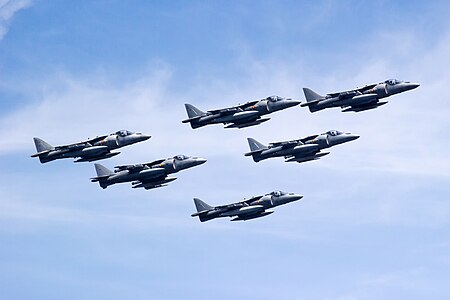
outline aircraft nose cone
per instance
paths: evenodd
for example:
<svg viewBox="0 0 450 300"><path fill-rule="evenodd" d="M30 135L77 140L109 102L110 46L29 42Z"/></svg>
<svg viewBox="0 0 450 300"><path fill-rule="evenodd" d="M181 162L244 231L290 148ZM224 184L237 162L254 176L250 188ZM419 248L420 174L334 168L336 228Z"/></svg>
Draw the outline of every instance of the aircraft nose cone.
<svg viewBox="0 0 450 300"><path fill-rule="evenodd" d="M414 89L420 86L420 84L416 83L410 83L409 85L411 89Z"/></svg>
<svg viewBox="0 0 450 300"><path fill-rule="evenodd" d="M139 134L140 139L143 141L150 139L152 137L149 135Z"/></svg>
<svg viewBox="0 0 450 300"><path fill-rule="evenodd" d="M289 200L291 201L295 201L299 200L303 198L303 195L295 194L289 194Z"/></svg>
<svg viewBox="0 0 450 300"><path fill-rule="evenodd" d="M354 134L347 134L347 138L346 136L347 141L352 141L357 139L361 136Z"/></svg>
<svg viewBox="0 0 450 300"><path fill-rule="evenodd" d="M199 165L203 164L207 162L207 159L201 158L197 158L195 159L197 164Z"/></svg>

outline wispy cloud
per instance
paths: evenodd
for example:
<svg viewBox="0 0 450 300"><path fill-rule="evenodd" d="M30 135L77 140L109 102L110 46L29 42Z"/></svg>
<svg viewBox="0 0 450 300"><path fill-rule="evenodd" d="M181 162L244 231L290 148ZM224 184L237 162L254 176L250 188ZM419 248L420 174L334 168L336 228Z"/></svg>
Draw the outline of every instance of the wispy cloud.
<svg viewBox="0 0 450 300"><path fill-rule="evenodd" d="M32 5L32 0L2 0L0 3L0 40L2 40L8 31L11 21L15 14L19 11L28 7Z"/></svg>

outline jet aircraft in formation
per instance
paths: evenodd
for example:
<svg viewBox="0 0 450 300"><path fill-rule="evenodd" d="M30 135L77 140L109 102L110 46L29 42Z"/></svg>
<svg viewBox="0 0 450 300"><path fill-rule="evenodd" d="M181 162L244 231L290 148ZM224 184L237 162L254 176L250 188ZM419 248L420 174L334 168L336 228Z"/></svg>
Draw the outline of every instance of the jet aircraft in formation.
<svg viewBox="0 0 450 300"><path fill-rule="evenodd" d="M147 163L131 165L126 165L116 166L114 171L112 171L100 164L96 163L95 166L97 177L91 178L91 182L99 182L99 185L104 189L113 184L128 182L132 182L132 188L138 188L151 189L165 186L170 182L176 179L176 177L168 177L168 175L189 168L200 165L206 162L208 160L202 158L185 156L186 155L177 155L172 158L162 159Z"/></svg>
<svg viewBox="0 0 450 300"><path fill-rule="evenodd" d="M262 217L270 214L275 211L268 209L271 208L301 199L304 196L296 194L283 192L279 191L276 191L265 195L257 196L247 199L243 201L231 204L218 206L214 207L207 204L198 198L194 198L194 202L196 207L197 212L191 215L193 218L198 216L200 221L203 222L213 219L223 217L231 217L231 221L247 220Z"/></svg>
<svg viewBox="0 0 450 300"><path fill-rule="evenodd" d="M225 128L242 128L260 124L263 122L270 120L270 118L260 118L264 115L298 105L302 102L277 96L272 96L261 100L257 100L231 107L204 112L190 104L185 104L186 112L187 110L188 119L181 121L184 123L190 123L193 129L212 124L224 123Z"/></svg>
<svg viewBox="0 0 450 300"><path fill-rule="evenodd" d="M146 140L152 137L141 133L134 133L127 130L121 130L108 135L99 136L95 138L72 144L59 146L54 147L43 140L35 136L34 141L37 152L30 157L38 157L41 163L44 163L58 159L69 158L74 158L81 157L74 162L89 162L108 158L120 154L120 152L112 152L110 151L116 149Z"/></svg>
<svg viewBox="0 0 450 300"><path fill-rule="evenodd" d="M393 95L417 88L419 84L390 79L378 84L371 84L353 90L329 94L322 96L307 88L303 89L307 102L302 105L300 101L273 96L231 107L204 112L190 104L185 104L188 117L183 123L189 123L193 129L212 124L224 124L225 128L242 128L260 124L271 119L262 116L281 110L298 105L309 108L311 113L328 108L341 107L343 112L351 111L358 112L376 108L388 102L380 100ZM162 159L148 163L116 166L113 172L99 163L95 164L97 176L90 180L97 183L104 189L111 185L119 183L131 182L133 188L153 189L165 186L176 178L168 175L205 163L207 159L177 155L172 158ZM38 157L41 163L66 158L78 158L75 162L95 161L112 157L121 153L110 151L132 144L147 140L150 136L125 130L72 144L54 147L36 136L34 140L37 152L30 157ZM266 146L252 138L248 138L250 150L245 156L251 156L255 162L274 157L284 157L286 162L304 162L317 159L330 153L321 150L357 139L358 135L332 130L325 133L309 136L304 138L272 143ZM223 217L230 217L231 221L246 220L262 217L274 213L271 208L301 199L301 195L276 191L265 195L257 196L235 203L213 207L195 197L194 201L197 211L191 217L198 217L201 222Z"/></svg>
<svg viewBox="0 0 450 300"><path fill-rule="evenodd" d="M321 150L359 138L359 136L351 133L344 133L336 130L332 130L322 134L309 136L304 138L286 141L270 143L268 147L264 145L252 138L248 138L248 142L251 152L246 153L245 156L252 156L255 162L274 157L285 157L286 162L296 162L300 163L312 160L316 160L323 156L329 154L329 152L321 152Z"/></svg>
<svg viewBox="0 0 450 300"><path fill-rule="evenodd" d="M403 82L395 79L390 79L377 84L370 84L363 87L348 91L327 94L326 96L322 96L308 88L303 88L303 89L307 102L301 104L300 107L308 106L311 113L328 108L341 107L343 112L348 112L350 111L357 112L376 108L389 102L379 100L393 95L414 89L420 86L418 83Z"/></svg>

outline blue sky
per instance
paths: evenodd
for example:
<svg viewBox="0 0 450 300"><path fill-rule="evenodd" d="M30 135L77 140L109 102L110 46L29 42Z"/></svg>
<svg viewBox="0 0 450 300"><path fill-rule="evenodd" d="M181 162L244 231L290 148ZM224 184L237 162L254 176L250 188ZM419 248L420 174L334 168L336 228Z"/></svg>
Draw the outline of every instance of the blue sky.
<svg viewBox="0 0 450 300"><path fill-rule="evenodd" d="M447 98L450 57L449 4L445 1L305 1L62 1L2 0L0 6L0 128L3 133L0 146L0 299L231 299L448 299L450 295L450 160L448 156L450 106ZM208 158L206 165L177 174L178 179L165 188L148 191L131 189L128 185L117 185L103 190L88 180L95 174L92 164L74 164L69 160L42 164L28 156L35 151L31 137L38 136L55 145L73 142L124 128L153 135L149 141L124 149L120 155L103 162L106 166L149 161L181 153ZM388 105L360 114L342 114L338 109L312 114L306 109L294 108L273 115L268 123L241 130L225 130L219 125L194 130L180 121L186 117L183 104L189 101L203 109L213 109L275 94L303 100L302 87L309 87L320 93L334 92L384 80L392 77L422 83L419 89L392 97ZM334 148L331 154L318 161L302 164L284 164L281 158L255 163L242 155L249 150L245 138L251 136L265 143L320 133L333 128L362 135L360 140ZM189 216L195 209L191 199L196 196L215 206L277 189L304 194L302 201L280 207L269 217L238 223L223 219L202 223Z"/></svg>

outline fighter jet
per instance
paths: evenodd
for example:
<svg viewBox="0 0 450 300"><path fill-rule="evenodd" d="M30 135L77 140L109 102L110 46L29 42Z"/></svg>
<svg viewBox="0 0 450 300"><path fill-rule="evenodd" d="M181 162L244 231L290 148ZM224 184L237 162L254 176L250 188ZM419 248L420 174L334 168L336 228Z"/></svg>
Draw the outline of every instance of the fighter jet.
<svg viewBox="0 0 450 300"><path fill-rule="evenodd" d="M108 158L120 154L120 152L109 152L112 150L119 148L149 139L152 137L141 133L135 133L125 130L121 130L112 134L100 136L77 143L66 145L53 147L42 139L35 137L33 137L37 152L30 157L39 157L40 162L44 163L58 159L69 158L74 158L81 157L74 162L89 162Z"/></svg>
<svg viewBox="0 0 450 300"><path fill-rule="evenodd" d="M184 123L190 123L192 128L194 129L211 124L216 124L223 123L226 128L242 128L260 124L271 119L269 118L260 118L264 115L298 105L302 102L296 100L288 99L277 96L271 96L264 99L252 101L232 107L208 111L204 112L190 104L185 104L186 112L187 110L188 119L181 121Z"/></svg>
<svg viewBox="0 0 450 300"><path fill-rule="evenodd" d="M213 207L207 204L198 198L194 198L194 202L196 207L197 212L191 215L193 218L198 216L200 221L203 222L213 219L223 217L231 217L231 221L247 220L266 216L274 212L273 210L268 210L268 209L301 199L304 196L296 194L282 192L280 191L276 191L262 196L256 196L249 199L245 199L243 201L231 204Z"/></svg>
<svg viewBox="0 0 450 300"><path fill-rule="evenodd" d="M177 177L168 177L168 175L189 168L205 163L206 159L195 157L190 157L183 155L177 155L172 158L162 159L147 163L131 165L126 165L116 166L113 172L102 165L96 163L95 166L97 177L91 178L91 182L98 182L101 187L105 189L109 186L117 183L132 182L132 188L138 188L151 189L166 186L169 182L174 181Z"/></svg>
<svg viewBox="0 0 450 300"><path fill-rule="evenodd" d="M318 159L323 156L329 154L329 152L321 152L321 150L330 147L357 139L359 136L354 134L344 133L336 130L332 130L319 135L314 135L299 139L288 141L270 143L268 147L264 145L252 138L248 138L248 141L251 152L245 154L245 156L252 156L254 161L258 162L265 159L275 157L285 157L285 162L297 162L299 163Z"/></svg>
<svg viewBox="0 0 450 300"><path fill-rule="evenodd" d="M395 79L390 79L380 83L367 85L361 88L357 88L353 90L328 94L326 96L322 96L307 88L303 88L303 89L307 102L301 104L301 107L308 106L311 113L328 108L337 107L341 107L343 113L351 111L356 112L368 110L376 108L389 102L379 100L393 95L414 89L420 86L418 83L403 82Z"/></svg>

